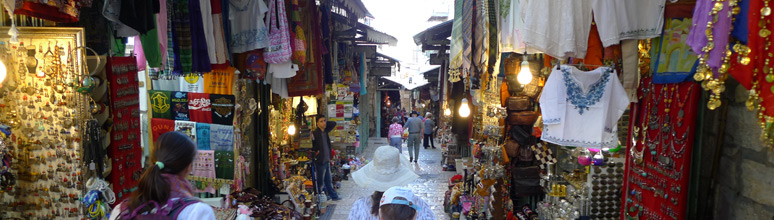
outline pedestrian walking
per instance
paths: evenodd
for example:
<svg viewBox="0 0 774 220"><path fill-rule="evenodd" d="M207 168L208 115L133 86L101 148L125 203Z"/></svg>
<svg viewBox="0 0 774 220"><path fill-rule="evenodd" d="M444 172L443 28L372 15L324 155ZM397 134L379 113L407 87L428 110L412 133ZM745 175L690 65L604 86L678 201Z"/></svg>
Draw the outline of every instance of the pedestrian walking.
<svg viewBox="0 0 774 220"><path fill-rule="evenodd" d="M416 163L418 159L419 153L419 149L421 142L421 135L423 127L423 124L421 119L416 116L420 115L415 111L411 113L411 116L406 123L406 129L408 129L409 135L408 140L407 147L410 157L410 162Z"/></svg>
<svg viewBox="0 0 774 220"><path fill-rule="evenodd" d="M391 124L389 129L390 145L397 148L402 155L402 142L403 126L398 123L399 121L398 117L397 116L392 118L392 124Z"/></svg>
<svg viewBox="0 0 774 220"><path fill-rule="evenodd" d="M181 132L173 131L160 135L156 142L150 160L156 162L144 171L138 182L136 190L129 199L125 200L115 207L110 215L110 220L120 219L124 220L131 219L144 219L166 217L173 219L200 219L215 220L215 215L211 206L200 201L194 194L193 187L187 178L192 168L192 164L197 154L196 146L190 138ZM161 206L169 206L171 211L160 211Z"/></svg>
<svg viewBox="0 0 774 220"><path fill-rule="evenodd" d="M381 202L385 195L390 196L386 193L391 187L400 186L404 186L416 180L419 176L410 168L411 166L405 157L401 156L397 150L390 146L380 146L374 153L373 161L367 164L352 174L352 178L358 186L375 191L372 195L362 197L355 202L350 210L348 220L378 220L381 212L380 208ZM428 205L422 198L414 197L412 201L417 208L415 220L435 220L436 217Z"/></svg>
<svg viewBox="0 0 774 220"><path fill-rule="evenodd" d="M437 149L436 148L434 144L434 134L436 127L436 123L432 120L432 116L434 116L429 112L425 114L424 127L424 148L426 149L431 146L432 146L433 149Z"/></svg>

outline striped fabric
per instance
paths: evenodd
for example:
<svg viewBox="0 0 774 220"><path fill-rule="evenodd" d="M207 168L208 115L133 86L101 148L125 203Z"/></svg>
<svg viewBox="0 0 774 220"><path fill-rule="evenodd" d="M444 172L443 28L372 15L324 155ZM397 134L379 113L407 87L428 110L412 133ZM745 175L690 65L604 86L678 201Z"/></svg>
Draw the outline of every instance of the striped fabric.
<svg viewBox="0 0 774 220"><path fill-rule="evenodd" d="M461 65L462 73L462 78L467 77L471 67L472 46L472 42L473 12L474 14L473 0L463 0L462 19L462 34L461 32L463 42L462 59L462 67Z"/></svg>

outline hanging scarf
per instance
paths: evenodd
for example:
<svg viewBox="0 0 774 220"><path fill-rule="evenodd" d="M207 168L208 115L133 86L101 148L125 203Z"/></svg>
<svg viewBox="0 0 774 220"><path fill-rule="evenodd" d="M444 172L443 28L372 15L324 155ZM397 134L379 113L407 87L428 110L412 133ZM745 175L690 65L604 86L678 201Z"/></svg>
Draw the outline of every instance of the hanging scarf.
<svg viewBox="0 0 774 220"><path fill-rule="evenodd" d="M188 1L184 0L175 0L174 5L173 25L174 29L173 34L174 42L173 40L174 64L174 73L190 73L193 65L192 60L193 55L191 31L190 15L189 10Z"/></svg>
<svg viewBox="0 0 774 220"><path fill-rule="evenodd" d="M186 179L176 174L162 173L161 175L170 186L170 198L179 198L192 197L194 191L192 186L190 182Z"/></svg>

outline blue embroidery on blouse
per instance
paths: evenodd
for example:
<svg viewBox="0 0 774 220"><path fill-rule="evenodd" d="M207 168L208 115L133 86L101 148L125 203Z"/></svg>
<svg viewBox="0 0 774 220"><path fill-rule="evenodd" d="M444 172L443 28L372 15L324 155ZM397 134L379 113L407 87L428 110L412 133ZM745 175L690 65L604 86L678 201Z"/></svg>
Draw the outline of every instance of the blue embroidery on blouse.
<svg viewBox="0 0 774 220"><path fill-rule="evenodd" d="M606 83L609 81L609 76L612 71L612 68L606 68L603 74L600 79L591 86L587 94L584 94L580 86L571 78L570 73L568 68L562 68L564 82L567 88L567 101L571 102L581 115L587 110L589 110L589 107L597 103L601 98L603 96Z"/></svg>
<svg viewBox="0 0 774 220"><path fill-rule="evenodd" d="M572 139L568 139L552 136L550 127L545 127L542 135L541 140L562 146L580 147L589 148L596 148L600 149L606 147L613 148L617 146L618 142L617 133L613 133L607 132L609 133L604 135L610 135L609 141L603 142L599 142L583 140Z"/></svg>
<svg viewBox="0 0 774 220"><path fill-rule="evenodd" d="M545 124L554 124L559 123L561 119L559 118L551 118L553 119L549 119L543 120L544 125Z"/></svg>

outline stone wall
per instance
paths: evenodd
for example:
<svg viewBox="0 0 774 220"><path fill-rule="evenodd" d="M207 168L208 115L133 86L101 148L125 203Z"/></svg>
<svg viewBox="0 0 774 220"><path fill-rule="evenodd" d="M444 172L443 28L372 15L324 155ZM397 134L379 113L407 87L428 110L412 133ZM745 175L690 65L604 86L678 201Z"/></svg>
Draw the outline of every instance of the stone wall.
<svg viewBox="0 0 774 220"><path fill-rule="evenodd" d="M756 219L767 220L774 219L774 152L765 147L760 140L761 130L757 121L756 113L747 110L744 103L747 98L747 90L735 83L730 83L726 95L729 104L726 117L726 123L721 155L717 175L715 179L714 219ZM704 141L710 141L716 137L706 137Z"/></svg>

